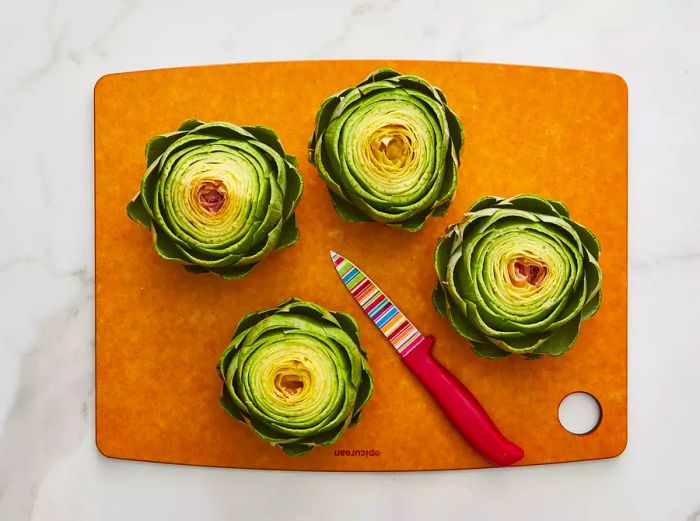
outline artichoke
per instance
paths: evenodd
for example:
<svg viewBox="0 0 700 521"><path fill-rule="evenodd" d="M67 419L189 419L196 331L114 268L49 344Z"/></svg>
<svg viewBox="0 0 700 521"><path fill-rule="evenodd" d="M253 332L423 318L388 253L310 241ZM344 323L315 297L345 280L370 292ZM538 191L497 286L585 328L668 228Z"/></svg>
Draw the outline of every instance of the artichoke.
<svg viewBox="0 0 700 521"><path fill-rule="evenodd" d="M413 231L419 230L430 215L444 215L456 191L459 158L464 136L462 124L454 112L447 106L444 94L425 80L414 75L404 75L390 69L380 69L370 75L357 86L343 90L324 101L317 114L315 130L309 142L308 159L316 168L326 183L336 212L348 222L375 221Z"/></svg>
<svg viewBox="0 0 700 521"><path fill-rule="evenodd" d="M146 146L147 169L139 191L127 207L129 217L151 230L156 251L162 258L182 262L188 271L196 273L211 272L228 279L244 277L264 257L272 251L295 243L298 239L294 210L302 192L302 182L294 156L286 155L275 132L265 127L241 127L225 122L204 123L196 120L188 120L181 125L178 131L154 137Z"/></svg>
<svg viewBox="0 0 700 521"><path fill-rule="evenodd" d="M520 195L512 198L484 197L473 204L463 221L448 228L435 249L435 267L439 282L433 296L434 306L443 317L447 317L456 331L470 342L478 355L489 358L499 358L515 353L531 359L547 355L562 355L571 348L578 334L581 321L593 316L600 306L602 275L599 263L600 245L594 234L584 226L571 219L564 203L532 195Z"/></svg>
<svg viewBox="0 0 700 521"><path fill-rule="evenodd" d="M365 352L360 344L357 325L351 316L344 313L330 312L312 303L291 298L275 308L251 313L239 321L231 342L220 358L218 370L223 382L221 405L232 417L248 424L257 435L293 456L305 454L317 446L328 445L339 439L346 429L356 423L373 390L373 382Z"/></svg>

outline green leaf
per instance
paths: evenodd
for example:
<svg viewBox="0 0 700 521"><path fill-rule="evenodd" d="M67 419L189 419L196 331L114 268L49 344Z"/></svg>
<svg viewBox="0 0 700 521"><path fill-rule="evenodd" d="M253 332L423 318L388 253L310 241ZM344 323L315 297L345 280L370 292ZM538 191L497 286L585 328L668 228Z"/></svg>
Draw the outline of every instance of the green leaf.
<svg viewBox="0 0 700 521"><path fill-rule="evenodd" d="M153 138L146 144L146 163L147 167L157 160L177 139L185 135L185 132L177 132L160 135Z"/></svg>
<svg viewBox="0 0 700 521"><path fill-rule="evenodd" d="M602 291L599 290L592 299L585 304L581 312L582 316L582 320L586 320L590 318L595 315L599 308L601 304L602 298Z"/></svg>
<svg viewBox="0 0 700 521"><path fill-rule="evenodd" d="M205 123L197 119L188 119L181 124L178 130L186 132L196 129Z"/></svg>
<svg viewBox="0 0 700 521"><path fill-rule="evenodd" d="M249 265L240 266L238 265L229 267L221 268L214 268L210 269L211 272L219 275L226 280L237 280L242 278L249 274L253 270L257 264L251 264Z"/></svg>
<svg viewBox="0 0 700 521"><path fill-rule="evenodd" d="M453 245L452 233L449 233L439 239L434 254L434 264L436 273L439 281L442 282L446 281L447 277L447 267L452 255Z"/></svg>
<svg viewBox="0 0 700 521"><path fill-rule="evenodd" d="M294 215L292 215L291 218L284 223L280 236L277 243L276 249L280 249L291 246L298 241L300 236L298 228L296 224L296 220Z"/></svg>
<svg viewBox="0 0 700 521"><path fill-rule="evenodd" d="M416 232L420 230L424 227L427 217L433 212L430 210L419 213L410 218L403 221L398 225L405 230L411 232Z"/></svg>
<svg viewBox="0 0 700 521"><path fill-rule="evenodd" d="M500 359L510 355L511 353L507 351L501 349L489 342L472 342L471 344L474 352L479 356L483 358L494 359Z"/></svg>
<svg viewBox="0 0 700 521"><path fill-rule="evenodd" d="M524 211L534 214L543 214L558 217L559 215L558 211L553 207L547 199L537 196L527 194L529 195L519 195L503 201L501 204L509 204L518 209Z"/></svg>
<svg viewBox="0 0 700 521"><path fill-rule="evenodd" d="M330 196L335 210L340 217L349 222L371 222L370 218L361 212L349 203L332 192L328 191Z"/></svg>
<svg viewBox="0 0 700 521"><path fill-rule="evenodd" d="M435 289L432 294L432 302L434 307L438 313L442 318L447 318L447 297L444 291L439 283Z"/></svg>
<svg viewBox="0 0 700 521"><path fill-rule="evenodd" d="M297 170L293 168L288 171L287 182L283 206L283 219L290 219L293 217L293 213L301 197L303 190L303 182L301 177Z"/></svg>
<svg viewBox="0 0 700 521"><path fill-rule="evenodd" d="M447 311L447 315L449 320L456 332L466 339L473 343L483 343L485 338L482 333L460 310L453 306L448 306Z"/></svg>
<svg viewBox="0 0 700 521"><path fill-rule="evenodd" d="M357 391L355 406L351 422L350 422L349 426L354 426L359 422L363 408L369 400L374 390L374 381L368 365L365 360L362 370L363 374L360 385Z"/></svg>
<svg viewBox="0 0 700 521"><path fill-rule="evenodd" d="M340 325L343 330L351 337L360 349L362 349L359 334L359 330L357 324L350 314L341 312L331 312Z"/></svg>
<svg viewBox="0 0 700 521"><path fill-rule="evenodd" d="M596 260L599 259L601 247L599 242L594 233L584 226L570 219L565 219L576 231L585 247L593 256Z"/></svg>
<svg viewBox="0 0 700 521"><path fill-rule="evenodd" d="M245 418L239 409L235 405L228 392L228 390L224 384L222 394L220 398L220 403L223 409L231 416L238 420L238 421L245 422Z"/></svg>
<svg viewBox="0 0 700 521"><path fill-rule="evenodd" d="M172 240L167 235L160 232L154 226L153 231L154 244L158 255L167 260L171 260L184 261L180 251Z"/></svg>
<svg viewBox="0 0 700 521"><path fill-rule="evenodd" d="M382 68L375 71L368 76L361 84L366 84L396 77L401 75L393 69L389 68Z"/></svg>
<svg viewBox="0 0 700 521"><path fill-rule="evenodd" d="M551 336L533 352L536 354L546 354L554 356L559 356L570 350L574 343L577 337L581 320L580 316L552 332Z"/></svg>
<svg viewBox="0 0 700 521"><path fill-rule="evenodd" d="M208 268L203 267L195 265L185 264L184 266L185 270L191 273L196 274L200 274L211 273L210 269Z"/></svg>
<svg viewBox="0 0 700 521"><path fill-rule="evenodd" d="M469 212L478 212L484 209L491 208L499 203L505 199L499 197L493 196L484 196L479 199L469 207Z"/></svg>
<svg viewBox="0 0 700 521"><path fill-rule="evenodd" d="M139 193L127 204L127 213L130 218L140 224L147 229L151 229L152 224L151 217L147 210L143 205Z"/></svg>
<svg viewBox="0 0 700 521"><path fill-rule="evenodd" d="M443 204L434 208L433 212L432 210L432 215L436 217L440 217L445 215L445 214L448 210L451 203L451 201Z"/></svg>
<svg viewBox="0 0 700 521"><path fill-rule="evenodd" d="M296 443L291 443L289 444L281 444L280 447L285 453L291 456L296 457L306 454L311 451L313 447L307 445Z"/></svg>
<svg viewBox="0 0 700 521"><path fill-rule="evenodd" d="M271 147L279 154L283 157L285 157L285 152L276 133L270 128L262 126L246 126L248 127L242 127L253 135L261 142Z"/></svg>
<svg viewBox="0 0 700 521"><path fill-rule="evenodd" d="M561 216L565 217L569 217L569 211L567 207L563 202L556 200L554 200L550 199L549 202Z"/></svg>

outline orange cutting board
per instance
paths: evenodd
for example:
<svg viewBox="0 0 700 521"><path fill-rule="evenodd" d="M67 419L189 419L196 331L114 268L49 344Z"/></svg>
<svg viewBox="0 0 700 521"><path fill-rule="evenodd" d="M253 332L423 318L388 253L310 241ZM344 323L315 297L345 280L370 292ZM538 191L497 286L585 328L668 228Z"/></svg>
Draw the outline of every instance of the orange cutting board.
<svg viewBox="0 0 700 521"><path fill-rule="evenodd" d="M504 433L526 450L522 465L605 458L618 455L626 448L627 344L627 87L619 75L507 65L415 61L321 61L241 64L171 69L106 75L95 85L96 439L99 450L109 457L199 465L271 469L336 470L399 470L460 469L490 466L459 435L342 285L328 256L330 248L340 252L363 268L422 331L438 337L434 355L472 390ZM498 361L479 359L430 305L434 286L433 251L438 237L450 223L458 222L470 203L485 194L508 196L531 192L565 201L573 218L594 230L602 243L603 303L597 315L583 324L577 343L567 355L530 362L514 356ZM302 238L295 246L273 253L241 281L226 281L213 275L194 275L156 256L149 233L127 218L125 207L138 188L145 169L144 146L151 136L172 131L188 118L275 128L287 152L297 156L305 186L296 214ZM359 81L373 70L386 66L423 77L444 90L450 105L463 121L466 135L456 197L445 217L431 218L423 230L414 234L372 223L350 224L336 216L323 183L305 157L317 108L327 96ZM257 438L246 426L225 415L218 402L221 386L215 366L240 317L253 310L274 306L291 295L350 313L356 318L376 382L375 391L358 425L348 430L338 443L295 459ZM570 435L558 422L557 411L562 398L574 391L588 391L600 401L603 415L599 427L588 435Z"/></svg>

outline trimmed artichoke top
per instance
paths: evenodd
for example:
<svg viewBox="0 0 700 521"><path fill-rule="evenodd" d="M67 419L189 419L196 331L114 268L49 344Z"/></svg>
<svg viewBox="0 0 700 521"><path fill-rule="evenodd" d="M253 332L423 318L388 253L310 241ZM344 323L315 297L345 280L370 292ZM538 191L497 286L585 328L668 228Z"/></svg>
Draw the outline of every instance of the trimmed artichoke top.
<svg viewBox="0 0 700 521"><path fill-rule="evenodd" d="M156 251L162 258L183 263L188 271L197 273L212 272L230 280L243 277L263 258L272 251L295 243L299 236L295 221L294 210L301 195L303 184L294 157L286 154L275 132L265 127L242 127L226 122L203 123L197 120L187 120L174 132L153 137L146 146L147 170L141 183L141 189L127 207L129 217L151 230Z"/></svg>
<svg viewBox="0 0 700 521"><path fill-rule="evenodd" d="M425 80L414 75L404 75L390 69L380 69L371 74L355 87L347 88L324 101L317 114L315 130L310 140L308 158L325 181L337 213L347 221L377 221L412 231L419 230L430 215L443 215L449 206L456 190L460 152L464 138L463 127L458 117L447 105L444 94Z"/></svg>
<svg viewBox="0 0 700 521"><path fill-rule="evenodd" d="M350 315L338 312L330 312L313 303L291 299L274 308L251 313L239 321L232 340L220 358L218 370L223 382L221 405L232 417L248 424L255 433L293 457L305 454L317 446L330 444L339 439L348 427L357 423L362 409L372 395L373 381L365 352L361 346L356 323Z"/></svg>
<svg viewBox="0 0 700 521"><path fill-rule="evenodd" d="M599 263L600 245L593 232L570 218L568 210L563 203L532 195L522 195L511 198L485 197L473 204L463 221L448 228L446 235L439 240L435 253L435 267L439 282L433 296L434 305L441 315L448 318L455 330L470 342L477 355L489 358L499 358L514 353L530 358L564 354L571 348L578 334L581 321L593 316L600 306L602 275Z"/></svg>

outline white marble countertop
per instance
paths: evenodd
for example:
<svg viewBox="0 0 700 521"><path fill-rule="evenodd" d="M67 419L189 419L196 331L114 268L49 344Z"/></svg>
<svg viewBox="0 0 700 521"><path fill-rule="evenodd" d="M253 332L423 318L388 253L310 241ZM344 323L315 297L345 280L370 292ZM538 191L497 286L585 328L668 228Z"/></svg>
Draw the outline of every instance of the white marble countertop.
<svg viewBox="0 0 700 521"><path fill-rule="evenodd" d="M700 1L615 2L415 1L298 2L238 1L41 1L3 3L0 30L0 140L3 149L0 272L0 519L9 521L227 519L360 519L677 520L700 519L700 407L700 346L694 328L699 322L700 248ZM623 456L612 460L502 470L394 474L313 474L197 468L109 460L99 455L94 446L92 127L92 87L99 76L111 72L195 64L297 59L382 57L500 62L610 71L622 75L629 84L630 124L629 187L630 225L629 445Z"/></svg>

